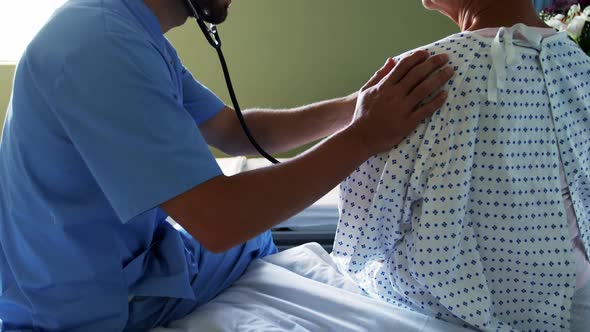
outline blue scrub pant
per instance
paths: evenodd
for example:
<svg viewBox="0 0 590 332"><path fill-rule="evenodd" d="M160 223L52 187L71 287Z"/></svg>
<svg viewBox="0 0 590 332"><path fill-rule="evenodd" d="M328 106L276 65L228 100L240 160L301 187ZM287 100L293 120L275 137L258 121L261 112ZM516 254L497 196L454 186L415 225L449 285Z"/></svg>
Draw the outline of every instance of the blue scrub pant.
<svg viewBox="0 0 590 332"><path fill-rule="evenodd" d="M272 239L272 235L269 231L244 245L235 247L224 253L216 254L208 251L200 245L186 232L184 238L186 247L190 250L195 249L199 254L199 272L190 282L195 294L196 300L174 298L146 297L136 296L129 302L129 319L125 331L146 331L161 326L165 326L172 322L183 318L192 312L199 306L208 302L224 290L230 287L246 270L251 260L246 263L242 260L236 265L232 265L236 257L247 254L243 251L251 251L254 244L259 247L250 253L252 260L274 254L278 251ZM202 297L200 290L207 290L207 294L215 294L212 296Z"/></svg>

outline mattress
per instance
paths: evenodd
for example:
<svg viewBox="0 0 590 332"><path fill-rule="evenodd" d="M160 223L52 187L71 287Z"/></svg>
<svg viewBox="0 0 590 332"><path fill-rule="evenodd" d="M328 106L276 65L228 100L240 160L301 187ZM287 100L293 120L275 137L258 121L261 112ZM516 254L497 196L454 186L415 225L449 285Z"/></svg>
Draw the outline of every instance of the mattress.
<svg viewBox="0 0 590 332"><path fill-rule="evenodd" d="M331 331L354 332L359 331L442 332L463 332L468 330L425 315L366 296L348 277L340 272L331 257L318 244L310 243L253 262L244 275L228 289L209 303L200 307L184 319L151 331L154 332L239 331Z"/></svg>

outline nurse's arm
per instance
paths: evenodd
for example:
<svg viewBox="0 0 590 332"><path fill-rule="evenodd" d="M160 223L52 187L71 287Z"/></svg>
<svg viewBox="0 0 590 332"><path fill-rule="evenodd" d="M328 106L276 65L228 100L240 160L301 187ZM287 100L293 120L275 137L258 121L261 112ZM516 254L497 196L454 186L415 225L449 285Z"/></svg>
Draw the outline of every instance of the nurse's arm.
<svg viewBox="0 0 590 332"><path fill-rule="evenodd" d="M414 130L422 120L444 104L446 97L444 93L440 93L429 102L421 106L422 100L445 84L452 74L447 70L429 76L447 61L441 57L426 59L428 55L422 51L395 64L391 60L361 89L353 123L305 153L285 163L232 176L218 176L162 204L162 208L211 252L223 252L256 236L294 215L308 206L334 187L372 155L389 150Z"/></svg>
<svg viewBox="0 0 590 332"><path fill-rule="evenodd" d="M349 96L321 102L290 109L250 109L244 112L244 118L255 138L264 149L271 153L282 153L328 136L340 130L350 123L354 112L357 94L355 93ZM221 112L211 119L200 125L200 130L209 144L229 155L249 155L257 153L243 132L233 109L226 106Z"/></svg>
<svg viewBox="0 0 590 332"><path fill-rule="evenodd" d="M352 132L343 131L302 156L281 164L232 176L218 176L161 205L164 210L179 223L206 248L213 252L223 252L237 245L244 243L292 216L311 204L336 185L371 155L353 136Z"/></svg>
<svg viewBox="0 0 590 332"><path fill-rule="evenodd" d="M250 109L244 112L244 118L255 137L263 147L271 153L282 153L328 136L340 130L350 123L355 109L356 93L349 96L320 102L291 109ZM226 107L218 115L200 126L201 131L208 142L213 146L230 155L248 155L257 153L243 132L232 108Z"/></svg>

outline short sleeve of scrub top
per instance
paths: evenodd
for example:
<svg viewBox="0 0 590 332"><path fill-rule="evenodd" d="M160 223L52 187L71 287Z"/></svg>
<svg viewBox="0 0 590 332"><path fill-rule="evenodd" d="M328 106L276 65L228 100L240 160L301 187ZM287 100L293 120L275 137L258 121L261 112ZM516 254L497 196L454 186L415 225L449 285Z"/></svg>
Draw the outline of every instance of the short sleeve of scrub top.
<svg viewBox="0 0 590 332"><path fill-rule="evenodd" d="M183 98L183 104L185 108L191 115L197 124L201 124L212 118L215 115L225 106L217 97L213 92L196 80L188 69L182 66L182 80L184 97Z"/></svg>
<svg viewBox="0 0 590 332"><path fill-rule="evenodd" d="M77 54L66 61L67 65L56 79L55 89L56 103L55 112L61 124L119 217L124 222L222 173L191 115L184 107L184 98L179 93L178 85L181 81L187 92L187 103L195 115L197 109L211 110L202 114L202 121L223 108L223 103L208 90L197 83L187 73L182 79L178 79L173 65L168 63L153 44L132 36L111 34L92 41L95 47L81 47ZM91 86L86 82L103 82Z"/></svg>

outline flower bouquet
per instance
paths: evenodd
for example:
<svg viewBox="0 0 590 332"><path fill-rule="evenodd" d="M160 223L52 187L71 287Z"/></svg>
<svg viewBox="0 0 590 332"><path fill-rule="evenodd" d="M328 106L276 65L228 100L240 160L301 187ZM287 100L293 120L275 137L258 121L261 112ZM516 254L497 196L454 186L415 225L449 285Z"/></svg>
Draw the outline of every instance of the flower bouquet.
<svg viewBox="0 0 590 332"><path fill-rule="evenodd" d="M544 9L539 16L550 26L561 32L566 31L573 40L578 43L585 53L590 55L590 0L570 1L572 0L556 0L553 5Z"/></svg>

